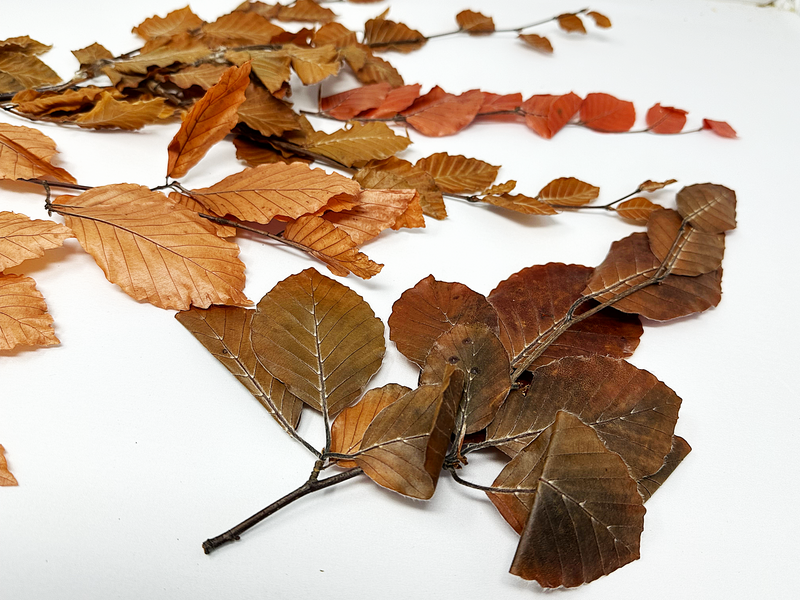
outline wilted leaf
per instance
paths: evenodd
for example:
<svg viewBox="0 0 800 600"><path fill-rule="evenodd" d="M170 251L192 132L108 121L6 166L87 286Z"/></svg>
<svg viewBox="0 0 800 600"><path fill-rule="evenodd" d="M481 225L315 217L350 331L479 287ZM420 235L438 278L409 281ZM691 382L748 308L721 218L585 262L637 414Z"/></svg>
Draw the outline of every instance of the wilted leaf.
<svg viewBox="0 0 800 600"><path fill-rule="evenodd" d="M276 18L282 7L282 4L267 4L260 1L244 0L235 10L236 12L255 13L269 19Z"/></svg>
<svg viewBox="0 0 800 600"><path fill-rule="evenodd" d="M41 293L37 290L35 282L32 278L21 275L0 273L0 350L9 350L19 345L38 346L48 346L60 343L52 328L53 319L47 311L47 305Z"/></svg>
<svg viewBox="0 0 800 600"><path fill-rule="evenodd" d="M471 90L457 96L443 91L440 87L436 86L431 91L417 99L411 106L402 113L408 123L421 133L427 136L438 137L451 135L461 130L471 123L477 115L483 102L483 94L478 90Z"/></svg>
<svg viewBox="0 0 800 600"><path fill-rule="evenodd" d="M500 168L480 160L459 155L453 156L443 152L431 155L417 161L416 166L429 173L434 179L437 185L443 192L452 193L469 193L481 191L489 187L494 181Z"/></svg>
<svg viewBox="0 0 800 600"><path fill-rule="evenodd" d="M215 215L214 213L190 196L182 194L178 192L170 192L169 199L178 206L200 214L205 214L217 217L221 215ZM236 228L229 225L225 225L206 219L202 219L202 223L212 232L219 237L224 238L236 237Z"/></svg>
<svg viewBox="0 0 800 600"><path fill-rule="evenodd" d="M86 47L71 52L78 61L82 67L90 66L99 61L104 60L109 60L114 58L112 53L99 43L94 43Z"/></svg>
<svg viewBox="0 0 800 600"><path fill-rule="evenodd" d="M493 185L486 189L484 193L492 195L507 195L516 188L517 181L513 180L508 181L500 184ZM549 208L549 205L544 205Z"/></svg>
<svg viewBox="0 0 800 600"><path fill-rule="evenodd" d="M390 329L390 339L395 342L398 350L411 361L422 367L429 352L438 338L458 324L484 323L494 332L498 331L498 316L485 297L460 283L439 282L431 275L418 282L413 288L407 289L394 304L388 322Z"/></svg>
<svg viewBox="0 0 800 600"><path fill-rule="evenodd" d="M220 64L204 63L199 64L201 65L185 67L175 73L166 74L166 78L177 86L183 89L187 89L195 85L207 90L217 83L228 67Z"/></svg>
<svg viewBox="0 0 800 600"><path fill-rule="evenodd" d="M678 181L674 179L670 179L663 182L656 182L648 180L639 185L638 190L646 192L651 192L659 190L667 186L677 182Z"/></svg>
<svg viewBox="0 0 800 600"><path fill-rule="evenodd" d="M45 251L53 248L60 247L65 239L74 237L72 232L67 227L48 220L33 220L24 215L4 211L0 213L0 272L17 265L27 260L43 256Z"/></svg>
<svg viewBox="0 0 800 600"><path fill-rule="evenodd" d="M225 46L237 46L262 45L269 44L274 37L283 32L283 29L273 24L266 18L256 13L247 13L235 11L220 17L212 23L203 24L201 31L207 44L212 47Z"/></svg>
<svg viewBox="0 0 800 600"><path fill-rule="evenodd" d="M192 308L176 314L176 319L216 358L220 361L278 422L285 431L290 431L296 428L299 422L303 405L300 399L288 392L283 384L272 376L263 366L253 348L250 335L252 318L256 311L237 307L213 306L207 309Z"/></svg>
<svg viewBox="0 0 800 600"><path fill-rule="evenodd" d="M267 224L277 215L293 218L316 211L324 206L333 198L340 195L355 196L360 192L360 185L339 174L329 174L320 169L313 169L302 163L276 163L247 169L227 177L211 187L192 190L191 195L215 213L221 215L230 214L241 220Z"/></svg>
<svg viewBox="0 0 800 600"><path fill-rule="evenodd" d="M52 46L44 44L33 39L28 36L20 36L10 38L0 41L0 52L16 52L28 55L36 55L44 53L50 50Z"/></svg>
<svg viewBox="0 0 800 600"><path fill-rule="evenodd" d="M568 32L586 34L587 32L581 19L576 14L562 14L557 17L558 25L564 30Z"/></svg>
<svg viewBox="0 0 800 600"><path fill-rule="evenodd" d="M334 46L323 46L316 48L304 48L291 44L286 44L283 49L291 58L292 67L305 85L316 84L330 76L336 75L339 71L341 64L338 58L338 54Z"/></svg>
<svg viewBox="0 0 800 600"><path fill-rule="evenodd" d="M675 275L695 276L717 270L721 267L725 245L725 233L707 233L687 225L681 233L683 218L675 211L666 209L653 212L650 216L647 225L647 233L651 251L661 263L670 256L671 272Z"/></svg>
<svg viewBox="0 0 800 600"><path fill-rule="evenodd" d="M5 456L5 448L0 444L0 486L17 486L18 482L9 470Z"/></svg>
<svg viewBox="0 0 800 600"><path fill-rule="evenodd" d="M719 233L736 228L736 196L734 191L724 186L708 183L688 186L679 191L676 198L678 212L695 228L708 233Z"/></svg>
<svg viewBox="0 0 800 600"><path fill-rule="evenodd" d="M460 30L469 32L471 35L478 34L485 34L495 31L495 25L492 18L484 15L480 13L469 10L460 11L456 16L456 20L459 26Z"/></svg>
<svg viewBox="0 0 800 600"><path fill-rule="evenodd" d="M664 107L659 104L656 104L648 110L646 117L646 123L649 131L659 134L672 134L679 133L683 128L686 122L687 111L670 107Z"/></svg>
<svg viewBox="0 0 800 600"><path fill-rule="evenodd" d="M37 130L31 128L0 123L0 179L30 179L39 178L47 180L71 183L77 182L66 170L53 166L49 160L56 154L56 144L52 139Z"/></svg>
<svg viewBox="0 0 800 600"><path fill-rule="evenodd" d="M608 94L602 93L592 93L587 95L580 107L580 121L589 128L601 132L624 132L630 130L635 121L635 110L632 102L620 100Z"/></svg>
<svg viewBox="0 0 800 600"><path fill-rule="evenodd" d="M134 102L118 101L109 93L104 93L90 112L80 114L75 122L82 127L99 129L114 128L129 130L136 130L146 125L157 121L165 108L165 98L159 98Z"/></svg>
<svg viewBox="0 0 800 600"><path fill-rule="evenodd" d="M250 166L254 167L265 164L274 164L280 162L290 163L297 162L310 163L312 159L296 156L286 157L268 144L262 144L245 136L238 136L234 138L233 143L236 148L236 157L245 162Z"/></svg>
<svg viewBox="0 0 800 600"><path fill-rule="evenodd" d="M281 281L259 302L252 324L251 338L254 350L266 368L304 402L324 414L326 419L332 419L354 401L380 366L385 349L382 323L360 296L340 283L321 275L312 268Z"/></svg>
<svg viewBox="0 0 800 600"><path fill-rule="evenodd" d="M520 194L500 193L502 194L489 194L481 198L481 200L498 207L524 214L552 216L559 213L554 208L549 205L534 198Z"/></svg>
<svg viewBox="0 0 800 600"><path fill-rule="evenodd" d="M656 204L643 197L636 197L625 201L615 207L616 212L622 217L637 224L646 225L652 211L653 212L664 208L660 205Z"/></svg>
<svg viewBox="0 0 800 600"><path fill-rule="evenodd" d="M546 185L539 193L536 197L540 200L547 203L568 206L581 206L587 204L598 197L600 188L571 177L555 179Z"/></svg>
<svg viewBox="0 0 800 600"><path fill-rule="evenodd" d="M265 136L279 136L286 131L301 129L299 117L288 104L276 98L263 88L251 84L246 91L246 99L238 108L238 117L239 121L258 131Z"/></svg>
<svg viewBox="0 0 800 600"><path fill-rule="evenodd" d="M327 45L332 45L339 48L357 44L357 38L355 33L338 22L331 22L322 26L314 33L313 42L315 47Z"/></svg>
<svg viewBox="0 0 800 600"><path fill-rule="evenodd" d="M415 100L419 97L420 88L420 84L414 84L394 88L390 91L380 105L363 113L362 117L368 119L387 118L392 117L403 111L413 104Z"/></svg>
<svg viewBox="0 0 800 600"><path fill-rule="evenodd" d="M343 410L332 424L331 431L331 452L342 454L352 454L359 451L365 432L378 413L406 394L412 392L410 388L396 384L388 384L380 388L369 390L358 403ZM354 467L358 465L352 460L337 459L335 463L344 468Z"/></svg>
<svg viewBox="0 0 800 600"><path fill-rule="evenodd" d="M500 338L512 359L520 357L544 339L567 314L574 302L580 298L593 270L585 266L550 263L525 268L503 281L489 294L488 299L497 312L500 322ZM638 318L626 316L614 311L606 310L577 323L568 329L533 363L533 367L544 365L566 356L588 356L597 354L623 358L631 355L637 347L643 330Z"/></svg>
<svg viewBox="0 0 800 600"><path fill-rule="evenodd" d="M386 82L390 84L394 87L398 87L404 85L404 80L398 71L387 61L379 57L374 56L368 48L349 46L342 51L343 56L354 70L357 78L361 83L370 84L381 82ZM355 68L356 58L358 59L359 68Z"/></svg>
<svg viewBox="0 0 800 600"><path fill-rule="evenodd" d="M149 69L156 67L165 67L175 63L184 64L191 64L208 55L211 51L198 41L190 45L176 48L169 46L159 47L151 51L142 53L129 59L114 61L113 70L108 69L102 70L110 77L113 72L125 74L131 74L146 75ZM112 77L112 83L117 83Z"/></svg>
<svg viewBox="0 0 800 600"><path fill-rule="evenodd" d="M703 123L702 128L705 130L710 130L720 136L727 138L736 138L737 136L736 131L726 122L710 120L711 119L703 119Z"/></svg>
<svg viewBox="0 0 800 600"><path fill-rule="evenodd" d="M375 84L352 89L335 95L324 97L320 100L319 107L320 111L340 120L349 120L365 110L379 107L393 87L386 83Z"/></svg>
<svg viewBox="0 0 800 600"><path fill-rule="evenodd" d="M611 21L607 16L595 11L591 11L585 14L592 18L595 22L596 26L603 28L611 28Z"/></svg>
<svg viewBox="0 0 800 600"><path fill-rule="evenodd" d="M389 157L405 149L412 142L406 137L396 135L385 123L379 122L358 123L354 122L330 134L319 131L311 134L306 138L305 148L315 153L320 154L348 167L360 167L372 160L381 160Z"/></svg>
<svg viewBox="0 0 800 600"><path fill-rule="evenodd" d="M372 480L382 486L407 496L420 499L429 499L433 495L443 463L455 422L456 410L461 394L463 379L460 372L448 370L443 381L433 385L424 385L406 394L379 413L364 433L361 448L354 460Z"/></svg>
<svg viewBox="0 0 800 600"><path fill-rule="evenodd" d="M203 97L190 109L179 130L168 146L169 157L167 175L173 178L183 177L206 153L211 146L224 138L237 123L237 110L245 99L245 91L249 83L250 64L246 63L240 67L232 67L223 74L218 83L210 88Z"/></svg>
<svg viewBox="0 0 800 600"><path fill-rule="evenodd" d="M380 272L383 266L371 260L364 254L358 251L358 247L345 231L334 226L331 222L316 216L304 216L287 225L282 238L308 249L308 253L324 262L334 275L345 276L351 273L363 279L368 279Z"/></svg>
<svg viewBox="0 0 800 600"><path fill-rule="evenodd" d="M691 451L690 445L682 438L678 436L673 436L673 441L671 449L664 462L663 466L655 473L643 478L638 481L638 489L645 502L656 492L682 461Z"/></svg>
<svg viewBox="0 0 800 600"><path fill-rule="evenodd" d="M250 59L252 71L270 92L274 94L283 88L284 83L290 81L292 57L287 54L276 52L226 52L226 59L236 64L242 64Z"/></svg>
<svg viewBox="0 0 800 600"><path fill-rule="evenodd" d="M534 49L547 54L552 54L554 50L551 43L548 38L535 34L519 34L519 38Z"/></svg>
<svg viewBox="0 0 800 600"><path fill-rule="evenodd" d="M420 195L420 201L424 214L440 220L447 216L442 194L431 175L407 161L393 157L380 161L372 161L354 175L354 179L364 188L379 189L416 189Z"/></svg>
<svg viewBox="0 0 800 600"><path fill-rule="evenodd" d="M39 94L28 90L16 94L13 100L17 104L16 110L30 115L45 116L58 111L71 112L79 110L93 103L104 93L109 93L106 89L90 86L74 90L67 90L61 93L53 94ZM26 97L30 93L30 100Z"/></svg>
<svg viewBox="0 0 800 600"><path fill-rule="evenodd" d="M379 48L383 50L394 50L399 52L406 53L419 49L428 41L421 32L410 28L404 24L381 18L367 20L365 30L363 43L373 48Z"/></svg>
<svg viewBox="0 0 800 600"><path fill-rule="evenodd" d="M297 0L290 5L282 6L279 11L276 18L282 21L291 21L319 23L327 23L336 19L336 14L328 8L323 7L311 0Z"/></svg>
<svg viewBox="0 0 800 600"><path fill-rule="evenodd" d="M202 26L204 21L194 14L188 6L168 13L166 17L162 17L154 16L147 19L139 25L133 28L132 32L146 40L150 40L160 37L168 37L196 29Z"/></svg>
<svg viewBox="0 0 800 600"><path fill-rule="evenodd" d="M238 259L239 249L234 243L223 240L209 230L197 213L178 207L164 195L134 184L119 184L94 188L76 197L69 197L69 206L54 204L52 209L63 215L84 249L91 254L110 282L115 283L136 300L149 302L161 308L185 310L192 305L204 308L214 304L249 305L250 301L244 296L244 264Z"/></svg>
<svg viewBox="0 0 800 600"><path fill-rule="evenodd" d="M571 92L568 94L559 96L547 95L539 95L533 96L523 103L521 107L525 114L526 125L543 138L550 139L568 123L578 111L582 101L580 97Z"/></svg>
<svg viewBox="0 0 800 600"><path fill-rule="evenodd" d="M417 190L363 190L358 198L358 203L352 208L336 212L328 212L322 217L347 233L356 245L360 245L376 236L386 228L398 229L402 227L425 227L422 210L419 204L419 196Z"/></svg>

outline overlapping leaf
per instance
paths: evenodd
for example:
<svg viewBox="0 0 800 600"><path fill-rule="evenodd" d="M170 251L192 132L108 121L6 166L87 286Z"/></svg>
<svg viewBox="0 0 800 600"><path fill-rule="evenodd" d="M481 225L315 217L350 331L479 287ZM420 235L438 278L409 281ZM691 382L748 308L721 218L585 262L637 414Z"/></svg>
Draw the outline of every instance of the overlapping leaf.
<svg viewBox="0 0 800 600"><path fill-rule="evenodd" d="M559 96L547 95L537 95L530 98L521 105L521 109L524 110L526 125L543 138L550 139L559 131L573 118L580 108L582 100L575 94L571 92L568 94Z"/></svg>
<svg viewBox="0 0 800 600"><path fill-rule="evenodd" d="M19 345L40 346L48 346L60 343L52 327L53 320L47 311L47 305L41 293L37 290L35 282L32 278L20 275L0 273L0 350L10 350Z"/></svg>
<svg viewBox="0 0 800 600"><path fill-rule="evenodd" d="M159 37L169 37L198 28L204 24L203 20L193 13L188 6L181 9L170 12L164 17L155 16L147 19L139 25L133 28L132 32L147 40L152 40Z"/></svg>
<svg viewBox="0 0 800 600"><path fill-rule="evenodd" d="M8 92L58 83L62 78L36 56L19 52L0 52L0 74L5 74L10 80L4 83L2 91Z"/></svg>
<svg viewBox="0 0 800 600"><path fill-rule="evenodd" d="M265 136L279 136L287 131L300 129L300 121L298 116L288 104L276 98L263 88L251 85L246 92L246 99L238 108L238 117L239 121L258 131Z"/></svg>
<svg viewBox="0 0 800 600"><path fill-rule="evenodd" d="M66 227L55 222L44 220L33 220L24 215L4 211L0 213L0 271L18 265L26 260L41 257L46 250L61 246L64 240L73 236L73 232Z"/></svg>
<svg viewBox="0 0 800 600"><path fill-rule="evenodd" d="M407 161L393 157L379 161L372 161L354 175L354 179L364 188L381 189L416 189L420 195L420 203L424 214L437 219L444 219L447 215L441 191L431 175Z"/></svg>
<svg viewBox="0 0 800 600"><path fill-rule="evenodd" d="M227 47L269 44L274 37L283 32L283 29L273 24L266 18L256 13L247 13L236 11L220 17L212 23L203 24L202 31L207 44L212 47L223 46Z"/></svg>
<svg viewBox="0 0 800 600"><path fill-rule="evenodd" d="M399 229L403 227L416 228L425 226L418 193L414 190L364 190L358 197L358 203L352 208L323 214L323 218L348 233L353 242L358 246L375 237L386 228Z"/></svg>
<svg viewBox="0 0 800 600"><path fill-rule="evenodd" d="M76 183L75 179L65 170L51 164L50 160L56 153L56 144L51 138L34 129L0 123L0 179L29 179L38 178L53 181Z"/></svg>
<svg viewBox="0 0 800 600"><path fill-rule="evenodd" d="M449 93L436 86L431 91L417 99L409 108L402 112L406 122L422 133L427 136L438 137L455 134L471 123L475 118L483 103L483 94L478 90L471 90L457 96Z"/></svg>
<svg viewBox="0 0 800 600"><path fill-rule="evenodd" d="M360 123L356 122L330 134L319 131L311 134L306 138L305 148L329 158L348 167L360 167L372 160L383 160L405 149L412 142L406 137L396 135L385 123L379 122Z"/></svg>
<svg viewBox="0 0 800 600"><path fill-rule="evenodd" d="M736 227L736 197L735 192L727 187L715 184L696 184L684 188L676 195L677 211L694 227L702 231L710 233L721 233Z"/></svg>
<svg viewBox="0 0 800 600"><path fill-rule="evenodd" d="M392 86L387 83L376 83L322 98L319 106L319 110L339 120L349 120L364 111L380 106L392 90Z"/></svg>
<svg viewBox="0 0 800 600"><path fill-rule="evenodd" d="M647 234L650 247L658 261L662 262L674 254L671 262L671 273L678 275L694 276L715 271L721 267L725 245L725 237L723 233L707 233L690 226L682 228L683 220L679 214L672 210L658 210L651 214L648 221Z"/></svg>
<svg viewBox="0 0 800 600"><path fill-rule="evenodd" d="M500 167L492 165L480 160L459 155L453 156L446 153L437 153L417 161L416 166L429 173L434 179L437 185L443 192L452 193L470 193L485 190L494 182Z"/></svg>
<svg viewBox="0 0 800 600"><path fill-rule="evenodd" d="M645 502L655 493L691 451L690 445L681 436L673 436L673 441L671 449L664 462L663 466L655 473L645 477L637 482L639 491Z"/></svg>

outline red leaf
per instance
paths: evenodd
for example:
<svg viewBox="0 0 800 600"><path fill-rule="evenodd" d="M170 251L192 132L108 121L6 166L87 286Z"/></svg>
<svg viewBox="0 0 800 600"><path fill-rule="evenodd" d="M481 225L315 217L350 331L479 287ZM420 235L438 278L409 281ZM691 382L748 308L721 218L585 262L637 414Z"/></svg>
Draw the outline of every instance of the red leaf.
<svg viewBox="0 0 800 600"><path fill-rule="evenodd" d="M445 92L440 87L436 86L427 94L417 99L411 107L403 112L408 123L421 133L428 136L437 137L451 135L459 131L471 123L476 116L483 102L483 93L478 90L470 90L458 96Z"/></svg>
<svg viewBox="0 0 800 600"><path fill-rule="evenodd" d="M478 113L478 115L482 115L498 111L509 111L514 110L522 104L523 101L521 93L517 93L502 95L487 92L483 92L483 101Z"/></svg>
<svg viewBox="0 0 800 600"><path fill-rule="evenodd" d="M550 139L567 124L578 111L581 105L581 98L573 93L559 96L549 95L539 95L533 96L523 103L521 107L526 114L525 118L527 126L543 138Z"/></svg>
<svg viewBox="0 0 800 600"><path fill-rule="evenodd" d="M400 86L394 89L389 92L381 104L375 108L367 111L360 116L364 118L385 118L392 117L411 106L419 96L421 85L419 84Z"/></svg>
<svg viewBox="0 0 800 600"><path fill-rule="evenodd" d="M362 112L380 106L392 89L391 85L387 83L376 83L322 98L320 102L320 110L337 119L348 120Z"/></svg>
<svg viewBox="0 0 800 600"><path fill-rule="evenodd" d="M708 119L703 119L703 129L711 130L713 132L722 137L729 138L736 138L737 136L736 132L728 123L720 121L716 121Z"/></svg>
<svg viewBox="0 0 800 600"><path fill-rule="evenodd" d="M686 122L687 111L670 107L666 107L656 104L648 110L646 117L646 121L649 131L659 134L673 134L681 132Z"/></svg>
<svg viewBox="0 0 800 600"><path fill-rule="evenodd" d="M635 122L635 110L632 102L624 101L605 93L594 93L587 95L580 108L580 121L589 128L596 131L614 133L629 131Z"/></svg>

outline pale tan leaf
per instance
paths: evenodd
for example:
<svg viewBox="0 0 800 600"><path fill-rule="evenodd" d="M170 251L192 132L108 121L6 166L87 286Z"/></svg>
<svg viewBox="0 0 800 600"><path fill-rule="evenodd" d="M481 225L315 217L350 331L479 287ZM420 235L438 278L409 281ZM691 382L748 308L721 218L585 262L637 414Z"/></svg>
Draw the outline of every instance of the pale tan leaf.
<svg viewBox="0 0 800 600"><path fill-rule="evenodd" d="M147 19L139 25L133 28L132 32L146 40L151 40L158 37L167 37L172 36L199 28L203 25L204 21L194 14L188 6L168 13L166 17L162 17L154 16Z"/></svg>
<svg viewBox="0 0 800 600"><path fill-rule="evenodd" d="M203 63L197 66L186 67L175 73L170 73L165 76L168 80L183 89L187 89L195 85L207 90L218 82L223 73L227 70L227 66L218 64L208 63Z"/></svg>
<svg viewBox="0 0 800 600"><path fill-rule="evenodd" d="M456 20L459 26L460 30L468 32L471 35L491 33L495 30L495 25L492 18L471 10L463 10L456 15Z"/></svg>
<svg viewBox="0 0 800 600"><path fill-rule="evenodd" d="M328 8L323 7L311 0L297 0L290 5L281 6L276 18L282 21L296 22L327 23L336 19L336 14Z"/></svg>
<svg viewBox="0 0 800 600"><path fill-rule="evenodd" d="M274 164L280 162L290 163L295 162L311 163L312 159L299 156L285 156L274 148L268 144L262 144L255 140L242 136L236 136L232 142L236 148L236 157L245 162L250 166L254 167L265 164Z"/></svg>
<svg viewBox="0 0 800 600"><path fill-rule="evenodd" d="M372 48L384 50L391 50L406 53L419 49L428 41L421 32L410 28L404 24L381 18L367 20L365 25L364 44Z"/></svg>
<svg viewBox="0 0 800 600"><path fill-rule="evenodd" d="M75 121L79 126L96 129L115 128L129 130L137 130L148 124L158 121L165 107L166 100L162 98L134 102L118 101L109 93L104 93L91 111L81 114Z"/></svg>
<svg viewBox="0 0 800 600"><path fill-rule="evenodd" d="M643 197L636 197L625 201L615 207L615 211L623 218L631 221L637 224L644 225L646 224L652 212L662 209L663 207L650 201Z"/></svg>
<svg viewBox="0 0 800 600"><path fill-rule="evenodd" d="M177 192L170 192L169 199L178 206L199 214L206 214L212 216L218 216L190 196ZM212 232L219 237L224 238L236 237L236 228L232 226L222 224L203 218L201 222Z"/></svg>
<svg viewBox="0 0 800 600"><path fill-rule="evenodd" d="M94 43L86 47L71 52L78 61L82 67L90 66L99 61L113 59L114 55L102 45L98 43Z"/></svg>
<svg viewBox="0 0 800 600"><path fill-rule="evenodd" d="M361 192L354 207L336 212L328 212L323 215L324 219L329 221L337 227L346 231L356 245L360 245L376 236L386 228L398 229L402 227L425 227L424 220L419 202L419 196L417 190L374 190L368 189Z"/></svg>
<svg viewBox="0 0 800 600"><path fill-rule="evenodd" d="M266 90L252 84L247 88L245 101L238 107L238 115L239 121L256 130L265 136L279 136L286 131L300 129L299 116L294 112L289 104L276 98Z"/></svg>
<svg viewBox="0 0 800 600"><path fill-rule="evenodd" d="M556 179L547 184L539 193L537 198L542 201L551 204L570 206L581 206L587 204L598 197L600 188L571 177Z"/></svg>
<svg viewBox="0 0 800 600"><path fill-rule="evenodd" d="M273 37L283 33L283 29L273 24L266 18L256 13L248 13L235 11L220 17L212 23L203 24L201 31L207 44L212 47L226 46L230 47L237 46L262 45L269 44Z"/></svg>
<svg viewBox="0 0 800 600"><path fill-rule="evenodd" d="M670 257L671 272L675 275L695 276L714 271L721 267L725 246L725 233L706 233L688 225L684 226L682 232L683 219L676 211L664 209L651 213L647 225L647 235L651 250L660 262Z"/></svg>
<svg viewBox="0 0 800 600"><path fill-rule="evenodd" d="M481 198L481 200L495 206L524 214L551 216L559 213L551 206L534 198L520 194L512 194L504 193L502 194L489 194Z"/></svg>
<svg viewBox="0 0 800 600"><path fill-rule="evenodd" d="M676 196L676 200L678 212L694 227L702 231L710 233L721 233L736 227L736 196L734 191L721 185L706 183L684 187Z"/></svg>
<svg viewBox="0 0 800 600"><path fill-rule="evenodd" d="M268 4L258 1L245 0L234 10L238 12L249 12L258 14L268 19L276 18L282 7L282 4Z"/></svg>
<svg viewBox="0 0 800 600"><path fill-rule="evenodd" d="M336 48L332 45L315 48L304 48L291 44L286 44L283 49L291 58L292 67L305 85L312 85L338 73L341 65Z"/></svg>
<svg viewBox="0 0 800 600"><path fill-rule="evenodd" d="M493 183L500 168L480 160L459 155L453 156L443 152L420 159L415 166L429 173L434 179L437 185L443 192L460 194L478 192L487 188Z"/></svg>
<svg viewBox="0 0 800 600"><path fill-rule="evenodd" d="M558 24L563 30L568 32L586 34L587 32L581 19L576 14L562 14L557 17Z"/></svg>
<svg viewBox="0 0 800 600"><path fill-rule="evenodd" d="M52 139L37 130L31 128L0 123L0 179L29 179L38 178L70 183L77 182L66 170L53 166L49 160L56 154L56 144Z"/></svg>
<svg viewBox="0 0 800 600"><path fill-rule="evenodd" d="M24 215L4 211L0 213L0 271L18 265L26 260L41 257L46 250L62 246L64 240L75 236L67 227L48 220L33 220Z"/></svg>
<svg viewBox="0 0 800 600"><path fill-rule="evenodd" d="M372 161L355 174L353 178L365 188L378 189L416 189L420 195L420 202L424 214L437 219L444 219L447 215L441 191L431 175L407 161L393 157L379 161Z"/></svg>
<svg viewBox="0 0 800 600"><path fill-rule="evenodd" d="M0 350L9 350L19 345L40 346L56 345L60 343L52 328L53 319L47 312L47 306L43 297L36 287L35 281L29 277L21 275L0 273Z"/></svg>
<svg viewBox="0 0 800 600"><path fill-rule="evenodd" d="M350 124L339 130L329 134L320 131L310 134L306 139L305 147L315 153L320 154L348 167L360 167L372 160L381 160L389 157L403 150L411 144L410 139L395 134L385 123L377 122L360 123L356 122Z"/></svg>
<svg viewBox="0 0 800 600"><path fill-rule="evenodd" d="M223 240L209 230L203 219L193 212L178 206L164 195L134 184L120 184L94 188L76 197L70 197L68 206L54 204L52 209L63 215L84 249L91 254L111 282L115 283L136 300L149 302L161 308L185 310L192 305L205 308L215 303L243 306L251 304L242 292L245 282L243 263L238 259L239 249L236 244Z"/></svg>
<svg viewBox="0 0 800 600"><path fill-rule="evenodd" d="M519 38L523 40L528 45L538 51L548 54L553 54L553 47L548 38L535 34L519 34Z"/></svg>
<svg viewBox="0 0 800 600"><path fill-rule="evenodd" d="M179 178L185 175L206 153L211 146L224 138L237 123L237 110L245 99L245 91L249 83L250 64L246 63L240 67L232 67L225 72L218 83L208 90L204 96L191 108L178 131L168 147L169 158L167 172L171 178Z"/></svg>
<svg viewBox="0 0 800 600"><path fill-rule="evenodd" d="M5 457L5 448L0 444L0 486L17 486L18 482L8 468L7 461Z"/></svg>
<svg viewBox="0 0 800 600"><path fill-rule="evenodd" d="M33 88L60 82L61 78L49 67L37 57L17 52L0 52L0 72L5 73L25 88Z"/></svg>

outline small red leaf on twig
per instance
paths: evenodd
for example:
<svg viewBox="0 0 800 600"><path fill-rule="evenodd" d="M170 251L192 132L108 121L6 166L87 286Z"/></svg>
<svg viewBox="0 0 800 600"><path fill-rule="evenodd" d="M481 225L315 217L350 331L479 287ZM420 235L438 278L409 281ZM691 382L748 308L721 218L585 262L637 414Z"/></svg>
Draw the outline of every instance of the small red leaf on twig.
<svg viewBox="0 0 800 600"><path fill-rule="evenodd" d="M670 107L665 107L658 104L656 104L647 111L646 120L649 131L660 134L673 134L678 133L685 127L687 111Z"/></svg>
<svg viewBox="0 0 800 600"><path fill-rule="evenodd" d="M635 110L632 102L621 100L611 95L603 93L592 93L587 95L580 107L580 119L585 126L596 131L614 133L629 131L635 122Z"/></svg>
<svg viewBox="0 0 800 600"><path fill-rule="evenodd" d="M736 138L737 136L736 132L727 122L710 120L711 119L703 119L703 130L710 130L720 136L727 138Z"/></svg>

